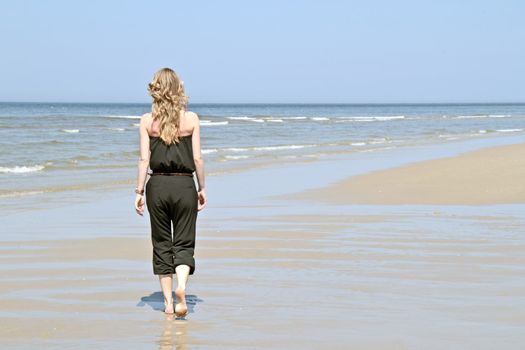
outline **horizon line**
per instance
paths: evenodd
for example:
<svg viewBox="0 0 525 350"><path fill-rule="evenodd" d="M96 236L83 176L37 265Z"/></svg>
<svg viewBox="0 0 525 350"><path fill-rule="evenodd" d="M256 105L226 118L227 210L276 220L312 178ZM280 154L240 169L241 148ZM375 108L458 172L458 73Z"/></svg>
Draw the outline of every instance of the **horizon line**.
<svg viewBox="0 0 525 350"><path fill-rule="evenodd" d="M497 101L483 102L475 101L453 102L372 102L296 102L290 101L292 102L195 102L187 104L189 105L353 105L360 106L369 105L500 105L504 104L511 105L521 105L525 104L525 101L520 102L514 101ZM151 105L151 102L101 102L91 101L87 102L75 101L0 101L0 103L7 104L23 103L30 104L108 104L123 105L127 104L146 105Z"/></svg>

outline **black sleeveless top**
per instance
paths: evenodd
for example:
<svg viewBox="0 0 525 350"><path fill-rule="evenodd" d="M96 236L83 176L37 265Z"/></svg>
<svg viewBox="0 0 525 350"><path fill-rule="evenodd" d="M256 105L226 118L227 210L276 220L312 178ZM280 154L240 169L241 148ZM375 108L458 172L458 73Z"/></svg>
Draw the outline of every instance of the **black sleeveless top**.
<svg viewBox="0 0 525 350"><path fill-rule="evenodd" d="M192 147L192 135L186 135L178 138L180 142L168 145L158 136L150 136L150 152L151 150L149 166L152 172L184 172L191 173L195 171L195 166Z"/></svg>

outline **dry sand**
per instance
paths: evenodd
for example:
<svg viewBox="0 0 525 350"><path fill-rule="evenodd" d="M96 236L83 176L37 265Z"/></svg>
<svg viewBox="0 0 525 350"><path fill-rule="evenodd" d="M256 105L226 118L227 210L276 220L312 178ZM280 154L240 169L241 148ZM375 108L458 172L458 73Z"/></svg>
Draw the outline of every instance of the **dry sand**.
<svg viewBox="0 0 525 350"><path fill-rule="evenodd" d="M458 156L424 161L352 177L323 188L316 189L289 196L294 198L345 204L414 204L475 205L509 203L525 203L525 144L514 144L483 149L462 154Z"/></svg>

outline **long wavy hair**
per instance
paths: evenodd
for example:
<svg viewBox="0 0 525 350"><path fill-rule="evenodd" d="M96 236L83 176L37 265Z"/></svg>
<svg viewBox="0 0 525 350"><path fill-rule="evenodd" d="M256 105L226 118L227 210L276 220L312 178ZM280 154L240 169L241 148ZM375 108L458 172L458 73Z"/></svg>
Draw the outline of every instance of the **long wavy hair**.
<svg viewBox="0 0 525 350"><path fill-rule="evenodd" d="M179 138L180 116L186 111L188 98L184 92L183 83L172 69L168 68L163 68L156 72L152 80L148 85L148 92L153 99L152 106L152 116L154 120L159 120L160 137L167 145L179 142Z"/></svg>

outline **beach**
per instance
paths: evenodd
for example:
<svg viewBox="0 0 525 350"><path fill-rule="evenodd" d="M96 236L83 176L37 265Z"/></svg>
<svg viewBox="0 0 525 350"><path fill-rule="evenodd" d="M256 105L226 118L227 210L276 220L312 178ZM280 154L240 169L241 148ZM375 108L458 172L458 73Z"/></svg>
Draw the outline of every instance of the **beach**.
<svg viewBox="0 0 525 350"><path fill-rule="evenodd" d="M328 201L344 204L358 203L363 204L422 204L469 205L519 203L525 203L525 144L514 144L501 146L469 152L456 157L449 157L435 160L425 161L353 177L336 183L325 188L321 188L299 194L297 198Z"/></svg>
<svg viewBox="0 0 525 350"><path fill-rule="evenodd" d="M158 279L152 275L148 217L138 217L132 208L133 195L129 188L77 194L74 201L12 212L2 218L5 231L1 242L0 307L1 319L0 336L3 346L10 349L91 347L100 346L118 349L248 349L270 348L283 349L445 349L514 349L524 342L525 304L522 297L525 286L525 199L523 195L523 136L516 136L359 153L340 154L317 161L281 164L208 177L209 206L199 214L195 275L190 276L187 295L190 312L185 321L165 316Z"/></svg>
<svg viewBox="0 0 525 350"><path fill-rule="evenodd" d="M508 350L525 349L525 45L525 1L428 1L269 1L254 2L2 1L0 9L3 30L0 99L0 350ZM171 297L163 274L173 267Z"/></svg>

